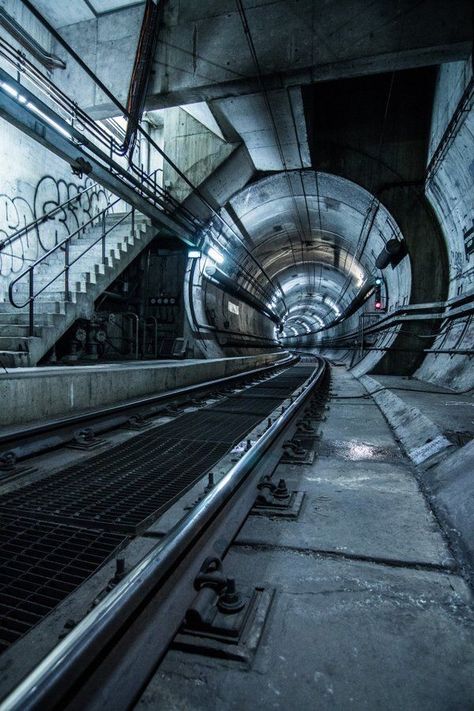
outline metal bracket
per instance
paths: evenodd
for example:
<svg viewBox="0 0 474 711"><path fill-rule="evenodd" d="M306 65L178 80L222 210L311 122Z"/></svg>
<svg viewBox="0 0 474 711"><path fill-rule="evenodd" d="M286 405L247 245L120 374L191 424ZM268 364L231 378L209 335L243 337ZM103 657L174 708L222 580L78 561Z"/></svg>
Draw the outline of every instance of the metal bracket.
<svg viewBox="0 0 474 711"><path fill-rule="evenodd" d="M283 454L279 463L296 464L312 464L315 456L314 450L303 447L301 439L295 439L284 442L282 446L283 450Z"/></svg>
<svg viewBox="0 0 474 711"><path fill-rule="evenodd" d="M103 439L97 439L94 430L91 428L85 428L75 432L73 440L66 446L73 449L88 450L93 449L104 444L105 440Z"/></svg>
<svg viewBox="0 0 474 711"><path fill-rule="evenodd" d="M130 430L139 431L150 427L152 423L147 421L142 415L138 414L136 415L132 415L122 427L124 429Z"/></svg>
<svg viewBox="0 0 474 711"><path fill-rule="evenodd" d="M291 491L288 488L284 479L279 479L278 484L274 483L269 475L265 475L257 486L260 492L257 496L255 503L250 512L251 515L262 515L270 517L297 518L301 510L302 504L305 496L305 492Z"/></svg>
<svg viewBox="0 0 474 711"><path fill-rule="evenodd" d="M7 479L11 479L21 475L29 474L37 471L37 467L17 464L17 457L13 451L7 451L0 454L0 481Z"/></svg>
<svg viewBox="0 0 474 711"><path fill-rule="evenodd" d="M259 587L243 591L237 591L234 579L225 577L221 558L206 558L194 583L199 592L188 609L183 623L171 646L176 649L211 656L242 661L249 663L255 653L273 597L274 591Z"/></svg>

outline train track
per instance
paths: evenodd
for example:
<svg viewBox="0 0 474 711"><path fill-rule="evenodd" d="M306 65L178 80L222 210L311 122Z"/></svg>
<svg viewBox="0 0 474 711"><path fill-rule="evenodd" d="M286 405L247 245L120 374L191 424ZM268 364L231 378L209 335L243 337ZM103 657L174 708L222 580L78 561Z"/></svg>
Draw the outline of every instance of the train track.
<svg viewBox="0 0 474 711"><path fill-rule="evenodd" d="M274 470L281 456L281 445L293 435L302 410L317 390L323 392L327 373L325 361L315 358L315 363L289 366L283 372L195 412L185 413L166 425L149 429L116 448L119 458L109 452L99 454L30 486L22 487L0 499L0 512L10 526L52 526L99 536L86 544L91 551L103 549L104 560L138 533L142 532L207 472L244 436L269 416L265 432L255 440L249 440L247 451L213 487L42 661L2 702L1 710L72 708L130 708L172 641L196 593L195 581L205 560L210 557L221 560L255 502L260 480ZM31 600L26 596L26 611Z"/></svg>

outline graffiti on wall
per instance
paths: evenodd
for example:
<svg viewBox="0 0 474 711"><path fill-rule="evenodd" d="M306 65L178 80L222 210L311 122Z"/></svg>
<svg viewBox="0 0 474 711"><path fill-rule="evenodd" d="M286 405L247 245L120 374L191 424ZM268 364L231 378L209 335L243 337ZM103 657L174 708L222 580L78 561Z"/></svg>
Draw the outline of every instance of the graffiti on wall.
<svg viewBox="0 0 474 711"><path fill-rule="evenodd" d="M29 200L21 196L10 197L6 194L0 194L0 278L19 273L40 256L51 249L96 215L109 203L110 197L108 192L88 178L82 184L78 184L62 179L57 179L50 175L45 175L38 182ZM27 226L68 202L53 215L36 224L10 242L8 238Z"/></svg>

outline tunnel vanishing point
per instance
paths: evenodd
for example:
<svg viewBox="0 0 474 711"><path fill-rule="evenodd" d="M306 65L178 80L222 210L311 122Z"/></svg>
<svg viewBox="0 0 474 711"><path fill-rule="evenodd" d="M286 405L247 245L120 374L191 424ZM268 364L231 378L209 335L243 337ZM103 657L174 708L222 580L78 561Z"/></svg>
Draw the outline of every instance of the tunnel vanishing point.
<svg viewBox="0 0 474 711"><path fill-rule="evenodd" d="M249 711L259 707L285 710L466 711L474 708L474 200L473 9L465 0L0 0L0 711L99 709Z"/></svg>

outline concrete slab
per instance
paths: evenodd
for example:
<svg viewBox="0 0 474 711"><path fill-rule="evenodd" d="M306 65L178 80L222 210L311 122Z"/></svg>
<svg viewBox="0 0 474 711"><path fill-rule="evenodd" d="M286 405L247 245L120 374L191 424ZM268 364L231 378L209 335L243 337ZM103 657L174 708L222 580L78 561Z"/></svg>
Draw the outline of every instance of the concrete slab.
<svg viewBox="0 0 474 711"><path fill-rule="evenodd" d="M394 445L393 435L387 423L374 403L369 400L345 401L341 400L330 404L330 410L325 413L327 420L323 423L322 430L326 439L334 439L338 440L353 439L371 444L382 445Z"/></svg>
<svg viewBox="0 0 474 711"><path fill-rule="evenodd" d="M453 545L459 553L469 572L471 578L474 582L474 479L474 441L471 441L436 466L422 473L421 478L431 498L433 506L440 517L445 523Z"/></svg>
<svg viewBox="0 0 474 711"><path fill-rule="evenodd" d="M471 708L474 700L474 614L470 589L457 573L442 532L418 486L411 464L402 456L382 461L372 454L378 449L401 454L379 409L368 403L346 407L340 401L331 408L328 422L322 424L322 446L340 433L338 419L353 450L338 448L329 456L319 457L312 466L278 465L273 477L284 476L290 489L306 489L306 501L297 521L249 516L224 561L225 571L244 587L260 585L276 588L275 598L256 656L250 665L175 651L169 652L136 707L141 711L155 708L232 711L260 708L289 709L378 709L420 711ZM349 383L352 376L335 374L332 390L339 391L338 384ZM361 433L370 444L362 442Z"/></svg>
<svg viewBox="0 0 474 711"><path fill-rule="evenodd" d="M453 567L455 563L447 547L438 524L427 506L414 478L405 465L380 462L348 462L338 459L320 458L312 467L280 466L274 476L285 478L290 488L307 492L303 508L297 520L285 520L256 517L249 518L237 538L237 543L317 551L397 563L428 564Z"/></svg>
<svg viewBox="0 0 474 711"><path fill-rule="evenodd" d="M359 379L371 394L386 418L410 459L418 466L431 463L444 456L454 445L443 433L442 429L419 408L420 403L417 399L417 405L411 405L399 396L407 393L389 390L380 382L374 378L364 375Z"/></svg>
<svg viewBox="0 0 474 711"><path fill-rule="evenodd" d="M470 708L474 697L474 678L472 674L474 633L472 612L468 605L469 595L463 582L452 576L422 571L390 569L382 566L326 560L302 553L264 552L241 548L231 550L226 560L227 569L242 583L277 583L277 593L257 655L250 670L236 664L174 651L169 653L137 705L138 709L248 710L258 708L289 709L372 709L429 711Z"/></svg>

